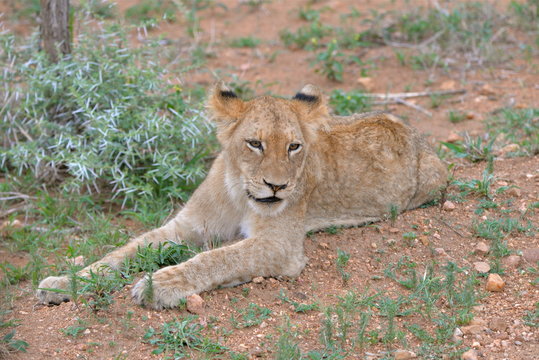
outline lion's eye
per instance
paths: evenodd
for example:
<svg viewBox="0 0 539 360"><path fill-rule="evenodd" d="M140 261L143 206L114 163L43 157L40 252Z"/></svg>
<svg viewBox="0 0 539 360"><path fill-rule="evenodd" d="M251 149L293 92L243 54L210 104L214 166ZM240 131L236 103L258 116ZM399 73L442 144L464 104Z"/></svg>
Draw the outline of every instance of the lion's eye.
<svg viewBox="0 0 539 360"><path fill-rule="evenodd" d="M262 143L260 141L256 140L248 140L247 142L250 147L262 150Z"/></svg>
<svg viewBox="0 0 539 360"><path fill-rule="evenodd" d="M301 146L302 145L297 143L293 143L289 145L288 151L294 151L298 150Z"/></svg>

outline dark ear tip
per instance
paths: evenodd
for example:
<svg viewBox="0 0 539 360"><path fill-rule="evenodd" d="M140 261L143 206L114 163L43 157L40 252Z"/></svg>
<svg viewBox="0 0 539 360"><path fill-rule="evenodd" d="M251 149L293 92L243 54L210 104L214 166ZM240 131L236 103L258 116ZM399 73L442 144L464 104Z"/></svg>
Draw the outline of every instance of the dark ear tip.
<svg viewBox="0 0 539 360"><path fill-rule="evenodd" d="M310 103L318 102L319 101L319 97L312 95L305 94L301 92L298 92L293 98L293 99Z"/></svg>
<svg viewBox="0 0 539 360"><path fill-rule="evenodd" d="M221 90L219 95L225 98L238 98L238 97L233 91L229 90Z"/></svg>

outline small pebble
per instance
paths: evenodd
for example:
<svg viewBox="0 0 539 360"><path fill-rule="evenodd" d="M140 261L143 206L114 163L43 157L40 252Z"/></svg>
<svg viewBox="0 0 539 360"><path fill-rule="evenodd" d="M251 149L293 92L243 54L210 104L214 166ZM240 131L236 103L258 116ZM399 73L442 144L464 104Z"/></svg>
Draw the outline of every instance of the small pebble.
<svg viewBox="0 0 539 360"><path fill-rule="evenodd" d="M373 79L369 77L361 77L357 79L357 83L361 85L367 92L371 92L375 89L375 85Z"/></svg>
<svg viewBox="0 0 539 360"><path fill-rule="evenodd" d="M445 201L443 205L443 209L446 211L451 211L455 210L456 206L454 203L448 200L446 201Z"/></svg>
<svg viewBox="0 0 539 360"><path fill-rule="evenodd" d="M516 187L513 187L509 189L508 188L507 193L508 195L519 198L520 196L521 198L522 193L521 189Z"/></svg>
<svg viewBox="0 0 539 360"><path fill-rule="evenodd" d="M456 327L452 336L452 342L456 342L455 343L462 340L463 332L457 326L457 329Z"/></svg>
<svg viewBox="0 0 539 360"><path fill-rule="evenodd" d="M484 327L480 325L470 325L466 326L463 326L460 328L463 334L469 335L472 334L480 334L483 330Z"/></svg>
<svg viewBox="0 0 539 360"><path fill-rule="evenodd" d="M440 256L449 257L449 256L443 248L436 248L435 247L434 252L437 256Z"/></svg>
<svg viewBox="0 0 539 360"><path fill-rule="evenodd" d="M496 94L496 92L490 84L484 84L481 88L479 92L481 95L488 96L492 96Z"/></svg>
<svg viewBox="0 0 539 360"><path fill-rule="evenodd" d="M15 228L13 229L21 228L25 225L20 221L16 219L12 221L6 221L2 222L0 226L0 230L2 230L5 228Z"/></svg>
<svg viewBox="0 0 539 360"><path fill-rule="evenodd" d="M446 140L446 142L451 143L453 143L464 140L463 139L463 137L456 133L450 133Z"/></svg>
<svg viewBox="0 0 539 360"><path fill-rule="evenodd" d="M318 244L318 247L321 249L325 250L329 249L329 245L327 243L323 242L322 242Z"/></svg>
<svg viewBox="0 0 539 360"><path fill-rule="evenodd" d="M406 350L402 350L398 349L400 350L396 350L394 354L394 359L397 360L407 360L412 359L417 357L418 356L414 353L410 351Z"/></svg>
<svg viewBox="0 0 539 360"><path fill-rule="evenodd" d="M489 274L488 279L487 277L486 288L487 290L493 292L499 292L503 291L505 284L505 283L499 274L493 273L494 274Z"/></svg>
<svg viewBox="0 0 539 360"><path fill-rule="evenodd" d="M476 246L474 250L474 253L482 255L486 255L490 251L490 247L484 242L479 242Z"/></svg>
<svg viewBox="0 0 539 360"><path fill-rule="evenodd" d="M443 81L440 85L440 89L445 90L452 90L456 89L457 85L456 81L452 80L445 80L447 81Z"/></svg>
<svg viewBox="0 0 539 360"><path fill-rule="evenodd" d="M505 331L508 325L504 319L499 317L494 317L496 318L492 318L489 323L489 328L494 331Z"/></svg>
<svg viewBox="0 0 539 360"><path fill-rule="evenodd" d="M508 144L499 150L497 154L503 156L504 156L510 153L516 152L520 150L520 146L517 144Z"/></svg>
<svg viewBox="0 0 539 360"><path fill-rule="evenodd" d="M186 307L188 311L194 314L198 314L199 315L204 313L204 309L205 301L197 294L193 294L189 296L188 295L187 300Z"/></svg>
<svg viewBox="0 0 539 360"><path fill-rule="evenodd" d="M516 268L520 265L521 261L521 257L517 255L509 255L511 256L504 257L502 260L502 264L507 268L512 268L512 269Z"/></svg>
<svg viewBox="0 0 539 360"><path fill-rule="evenodd" d="M474 349L470 349L462 354L462 360L477 360L478 358L477 351Z"/></svg>
<svg viewBox="0 0 539 360"><path fill-rule="evenodd" d="M535 264L539 261L539 248L530 248L532 249L527 249L523 250L522 254L524 259L525 260L530 263Z"/></svg>
<svg viewBox="0 0 539 360"><path fill-rule="evenodd" d="M490 266L488 263L484 262L474 262L473 265L475 270L479 273L488 273L490 270Z"/></svg>

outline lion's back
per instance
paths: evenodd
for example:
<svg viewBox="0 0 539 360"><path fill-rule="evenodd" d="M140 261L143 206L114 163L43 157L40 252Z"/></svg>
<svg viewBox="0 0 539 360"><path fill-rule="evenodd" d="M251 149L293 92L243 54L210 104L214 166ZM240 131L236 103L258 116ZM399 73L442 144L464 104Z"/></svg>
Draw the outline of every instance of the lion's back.
<svg viewBox="0 0 539 360"><path fill-rule="evenodd" d="M445 167L432 151L424 139L416 131L394 116L383 113L373 113L372 115L352 117L347 123L342 118L327 131L321 133L314 154L312 166L319 169L316 176L312 176L313 186L308 213L308 228L320 228L331 224L354 225L383 218L393 207L397 207L400 211L418 206L432 199L435 195L433 190L445 183L446 176Z"/></svg>

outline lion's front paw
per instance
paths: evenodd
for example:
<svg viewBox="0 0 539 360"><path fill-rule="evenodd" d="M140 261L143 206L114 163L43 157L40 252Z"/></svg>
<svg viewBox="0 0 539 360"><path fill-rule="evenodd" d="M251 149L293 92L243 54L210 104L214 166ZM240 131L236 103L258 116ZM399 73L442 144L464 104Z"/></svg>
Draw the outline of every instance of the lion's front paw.
<svg viewBox="0 0 539 360"><path fill-rule="evenodd" d="M190 295L198 292L195 285L188 282L182 272L180 266L173 266L159 270L150 277L147 275L134 286L131 292L134 300L137 304L151 307L158 310L165 308L172 308L178 306L183 299Z"/></svg>
<svg viewBox="0 0 539 360"><path fill-rule="evenodd" d="M40 303L48 305L50 304L57 305L61 304L62 302L66 302L70 301L70 297L67 292L69 285L69 278L65 276L58 277L52 276L46 278L39 283L38 289L36 294L40 302Z"/></svg>

